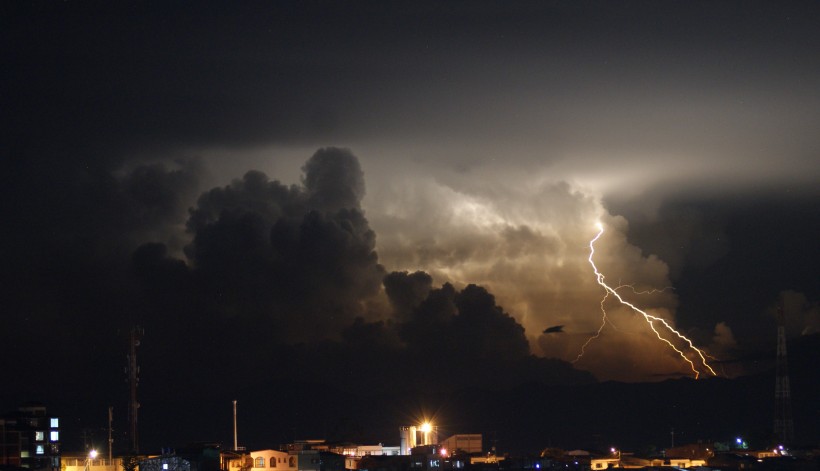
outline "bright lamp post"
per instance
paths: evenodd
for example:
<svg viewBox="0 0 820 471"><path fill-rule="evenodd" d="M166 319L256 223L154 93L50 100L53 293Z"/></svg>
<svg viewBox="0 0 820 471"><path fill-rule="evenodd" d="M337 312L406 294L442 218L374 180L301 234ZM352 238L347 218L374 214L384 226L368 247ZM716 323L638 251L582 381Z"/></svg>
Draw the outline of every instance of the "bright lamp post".
<svg viewBox="0 0 820 471"><path fill-rule="evenodd" d="M91 461L97 458L98 454L97 450L95 449L91 449L88 454L86 458L85 467L85 471L90 471Z"/></svg>

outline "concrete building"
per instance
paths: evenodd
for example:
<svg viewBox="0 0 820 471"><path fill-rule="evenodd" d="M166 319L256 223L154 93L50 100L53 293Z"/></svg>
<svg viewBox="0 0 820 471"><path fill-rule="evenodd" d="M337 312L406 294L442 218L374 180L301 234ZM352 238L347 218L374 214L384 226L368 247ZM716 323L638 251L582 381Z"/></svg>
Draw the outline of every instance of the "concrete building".
<svg viewBox="0 0 820 471"><path fill-rule="evenodd" d="M7 426L6 419L0 417L0 465L11 467L21 467L21 456L22 444L20 431L16 429L16 420Z"/></svg>
<svg viewBox="0 0 820 471"><path fill-rule="evenodd" d="M59 418L48 415L45 406L38 404L30 404L19 407L16 411L6 414L0 421L0 463L34 470L53 471L60 471L60 443Z"/></svg>
<svg viewBox="0 0 820 471"><path fill-rule="evenodd" d="M187 446L183 448L168 450L158 456L149 457L139 462L139 471L220 471L221 455L219 444L211 443L202 443Z"/></svg>
<svg viewBox="0 0 820 471"><path fill-rule="evenodd" d="M424 423L418 426L404 426L400 427L400 451L401 455L409 455L412 448L419 446L438 444L438 427L434 426L429 423Z"/></svg>
<svg viewBox="0 0 820 471"><path fill-rule="evenodd" d="M345 460L345 469L349 470L360 469L360 462L364 457L385 456L400 456L400 447L396 446L386 446L382 444L374 445L367 445L345 444L330 447L330 451L343 455Z"/></svg>
<svg viewBox="0 0 820 471"><path fill-rule="evenodd" d="M61 471L123 471L122 458L113 458L111 461L98 455L94 457L85 452L81 454L63 454L61 457Z"/></svg>
<svg viewBox="0 0 820 471"><path fill-rule="evenodd" d="M311 450L303 450L295 452L289 452L289 458L295 458L295 463L298 471L345 471L345 456L327 451Z"/></svg>
<svg viewBox="0 0 820 471"><path fill-rule="evenodd" d="M450 455L458 453L470 454L483 453L482 442L482 434L457 434L449 437L440 443L441 445Z"/></svg>
<svg viewBox="0 0 820 471"><path fill-rule="evenodd" d="M302 440L284 446L283 450L265 449L241 453L237 452L223 452L223 471L345 471L345 456L339 453L331 451L336 449L337 445L329 444L324 440Z"/></svg>
<svg viewBox="0 0 820 471"><path fill-rule="evenodd" d="M592 458L590 461L590 467L593 471L597 471L612 468L617 468L621 467L621 461L619 457L607 457L605 458Z"/></svg>
<svg viewBox="0 0 820 471"><path fill-rule="evenodd" d="M264 469L279 471L294 471L298 470L297 457L287 452L269 449L253 451L249 453L251 459L252 469L255 471L260 471ZM229 471L234 471L238 467L238 463L234 463Z"/></svg>

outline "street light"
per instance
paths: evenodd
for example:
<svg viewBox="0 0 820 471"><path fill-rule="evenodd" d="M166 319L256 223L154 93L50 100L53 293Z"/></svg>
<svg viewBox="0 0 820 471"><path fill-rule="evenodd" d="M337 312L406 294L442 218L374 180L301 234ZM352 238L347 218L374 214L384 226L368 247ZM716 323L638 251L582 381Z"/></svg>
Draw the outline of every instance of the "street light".
<svg viewBox="0 0 820 471"><path fill-rule="evenodd" d="M86 459L85 466L85 471L89 471L90 469L92 459L93 461L98 455L98 453L96 449L90 449Z"/></svg>

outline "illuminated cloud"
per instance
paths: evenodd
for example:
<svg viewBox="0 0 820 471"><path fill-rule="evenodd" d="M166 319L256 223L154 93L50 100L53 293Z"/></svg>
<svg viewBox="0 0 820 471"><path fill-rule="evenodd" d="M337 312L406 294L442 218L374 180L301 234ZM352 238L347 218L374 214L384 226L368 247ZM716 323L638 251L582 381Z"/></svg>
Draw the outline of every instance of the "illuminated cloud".
<svg viewBox="0 0 820 471"><path fill-rule="evenodd" d="M673 323L677 298L670 286L667 265L655 256L647 256L627 241L628 223L624 218L609 215L599 196L578 185L537 177L516 180L514 185L501 181L489 187L446 184L441 180L391 181L390 190L369 206L373 226L377 232L380 260L388 269L407 270L423 269L439 282L451 282L459 286L476 283L489 289L509 313L521 322L535 353L568 361L575 358L587 337L600 326L601 313L599 302L603 294L588 263L589 241L596 233L595 222L601 220L610 228L598 247L596 261L609 280L633 285L635 291L659 291L631 296L638 305ZM644 337L651 334L644 321L624 309L616 308L610 312L612 326L589 348L588 357L577 367L588 369L602 379L647 379L658 373L686 373L686 368L666 352L667 347L653 337L647 342ZM564 324L565 335L546 336L541 333L546 326ZM648 350L659 355L645 355Z"/></svg>

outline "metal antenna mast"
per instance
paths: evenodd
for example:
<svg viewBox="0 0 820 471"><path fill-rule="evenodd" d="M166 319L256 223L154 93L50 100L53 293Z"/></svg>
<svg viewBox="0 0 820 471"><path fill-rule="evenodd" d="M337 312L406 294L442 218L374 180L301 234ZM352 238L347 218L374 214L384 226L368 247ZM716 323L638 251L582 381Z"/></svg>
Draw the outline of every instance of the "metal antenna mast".
<svg viewBox="0 0 820 471"><path fill-rule="evenodd" d="M113 446L112 426L113 420L113 406L109 406L108 409L108 465L111 466L113 462L113 456L112 452Z"/></svg>
<svg viewBox="0 0 820 471"><path fill-rule="evenodd" d="M782 306L778 306L777 311L777 322L778 326L776 368L775 403L774 432L775 439L782 445L792 444L794 438L794 430L792 414L790 386L788 372L785 327L785 317L783 311Z"/></svg>
<svg viewBox="0 0 820 471"><path fill-rule="evenodd" d="M237 400L233 400L233 428L234 448L233 446L234 451L238 451L238 446L237 423Z"/></svg>
<svg viewBox="0 0 820 471"><path fill-rule="evenodd" d="M143 329L137 326L131 328L130 336L128 362L127 372L130 389L129 414L129 420L131 444L131 452L138 453L138 434L137 421L139 405L137 398L137 390L139 379L139 368L137 362L136 350L144 333Z"/></svg>

